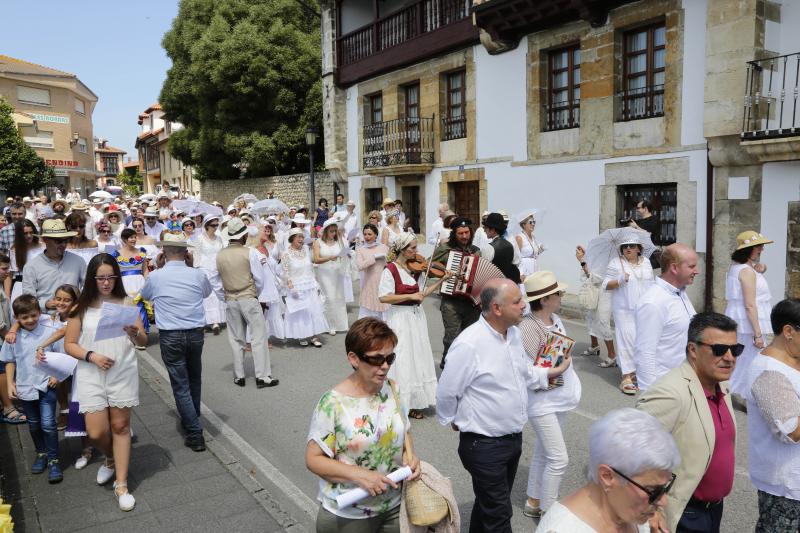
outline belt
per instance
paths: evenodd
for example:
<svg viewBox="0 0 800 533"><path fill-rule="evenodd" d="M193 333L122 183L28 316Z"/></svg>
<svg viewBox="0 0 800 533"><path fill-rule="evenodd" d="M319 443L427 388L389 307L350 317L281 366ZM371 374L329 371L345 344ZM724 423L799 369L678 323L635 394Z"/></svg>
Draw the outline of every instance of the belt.
<svg viewBox="0 0 800 533"><path fill-rule="evenodd" d="M140 270L128 270L126 271L121 271L121 276L139 275L143 275L142 271Z"/></svg>
<svg viewBox="0 0 800 533"><path fill-rule="evenodd" d="M722 505L724 500L723 499L713 502L708 502L704 501L691 497L687 503L687 507L690 506L694 508L706 509L710 509L715 508Z"/></svg>
<svg viewBox="0 0 800 533"><path fill-rule="evenodd" d="M507 440L511 440L516 439L521 437L521 433L515 433L498 436L490 436L469 432L462 432L459 434L467 438L479 439L477 438L488 439Z"/></svg>
<svg viewBox="0 0 800 533"><path fill-rule="evenodd" d="M183 329L163 329L159 328L158 332L163 333L173 333L185 332L204 331L204 327L200 326L201 327L195 327Z"/></svg>

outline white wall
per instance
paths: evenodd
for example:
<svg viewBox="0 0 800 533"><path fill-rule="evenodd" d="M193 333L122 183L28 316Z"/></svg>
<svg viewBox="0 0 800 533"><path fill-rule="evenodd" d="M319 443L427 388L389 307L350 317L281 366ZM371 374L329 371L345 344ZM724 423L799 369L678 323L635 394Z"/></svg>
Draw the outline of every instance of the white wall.
<svg viewBox="0 0 800 533"><path fill-rule="evenodd" d="M785 298L788 201L800 201L800 161L786 162L767 163L763 165L762 190L761 233L772 240L774 244L767 245L762 255L762 261L769 266L765 274L772 294L772 305Z"/></svg>
<svg viewBox="0 0 800 533"><path fill-rule="evenodd" d="M707 0L684 0L683 5L685 11L684 16L683 70L681 102L681 139L682 145L705 144L703 131L705 59L705 47Z"/></svg>
<svg viewBox="0 0 800 533"><path fill-rule="evenodd" d="M359 171L359 157L360 151L358 143L358 136L360 127L358 109L358 97L357 86L353 86L347 89L346 96L346 124L347 146L347 165L346 172L351 173ZM342 127L340 125L335 127Z"/></svg>
<svg viewBox="0 0 800 533"><path fill-rule="evenodd" d="M523 38L518 49L491 57L482 45L477 45L473 48L475 60L476 113L476 147L478 159L512 156L514 160L527 160L527 139L526 110L527 70L526 56L528 51L527 39Z"/></svg>
<svg viewBox="0 0 800 533"><path fill-rule="evenodd" d="M800 21L800 3L796 0L783 0L781 10L781 19L780 44L777 50L780 54L790 54L800 52Z"/></svg>

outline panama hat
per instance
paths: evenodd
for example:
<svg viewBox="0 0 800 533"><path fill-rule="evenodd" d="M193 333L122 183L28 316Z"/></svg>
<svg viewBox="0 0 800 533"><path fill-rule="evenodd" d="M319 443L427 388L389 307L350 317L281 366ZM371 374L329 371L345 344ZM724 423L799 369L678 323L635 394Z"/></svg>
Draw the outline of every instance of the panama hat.
<svg viewBox="0 0 800 533"><path fill-rule="evenodd" d="M175 247L186 248L192 246L186 239L185 235L181 234L165 233L162 240L155 244L160 247L170 246L168 247Z"/></svg>
<svg viewBox="0 0 800 533"><path fill-rule="evenodd" d="M537 271L527 277L524 282L524 287L526 295L525 299L529 302L540 299L544 297L567 289L568 285L558 282L554 274L549 271Z"/></svg>
<svg viewBox="0 0 800 533"><path fill-rule="evenodd" d="M292 237L296 235L303 235L304 233L302 229L300 228L292 228L287 234L287 241L291 241Z"/></svg>
<svg viewBox="0 0 800 533"><path fill-rule="evenodd" d="M80 202L75 202L70 205L70 210L73 211L86 211L87 207L84 203Z"/></svg>
<svg viewBox="0 0 800 533"><path fill-rule="evenodd" d="M310 220L306 219L305 215L301 213L296 213L292 220L295 224L302 225L310 223Z"/></svg>
<svg viewBox="0 0 800 533"><path fill-rule="evenodd" d="M323 230L329 226L333 225L337 225L341 222L338 219L334 218L330 218L324 222L322 226Z"/></svg>
<svg viewBox="0 0 800 533"><path fill-rule="evenodd" d="M752 230L751 230L740 233L737 237L737 246L736 250L740 250L745 248L774 243L774 241L768 239L761 234Z"/></svg>
<svg viewBox="0 0 800 533"><path fill-rule="evenodd" d="M42 228L40 236L43 238L49 238L60 239L73 237L77 235L77 232L73 231L67 231L63 220L55 219L46 219L42 224Z"/></svg>
<svg viewBox="0 0 800 533"><path fill-rule="evenodd" d="M228 240L233 240L237 239L241 237L247 233L248 229L242 219L237 217L233 217L228 223L226 228Z"/></svg>
<svg viewBox="0 0 800 533"><path fill-rule="evenodd" d="M156 217L156 219L159 215L158 209L154 206L150 206L145 209L144 216L147 217Z"/></svg>
<svg viewBox="0 0 800 533"><path fill-rule="evenodd" d="M390 204L394 204L395 202L394 200L390 198L387 198L382 202L382 206L385 206Z"/></svg>

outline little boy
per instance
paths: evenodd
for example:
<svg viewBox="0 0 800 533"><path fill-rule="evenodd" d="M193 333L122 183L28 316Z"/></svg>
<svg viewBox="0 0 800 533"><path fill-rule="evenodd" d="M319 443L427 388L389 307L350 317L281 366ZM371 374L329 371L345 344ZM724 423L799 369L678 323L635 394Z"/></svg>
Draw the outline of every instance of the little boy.
<svg viewBox="0 0 800 533"><path fill-rule="evenodd" d="M36 350L40 346L50 350L50 347L41 345L52 333L54 329L39 323L40 309L38 301L34 295L24 294L14 300L12 307L20 327L15 344L5 343L0 351L0 362L4 362L9 396L20 400L28 421L29 429L36 449L37 455L31 469L32 474L41 474L49 466L48 481L56 484L64 479L59 462L58 435L56 419L57 413L57 394L55 388L58 384L58 380L45 374L36 363Z"/></svg>

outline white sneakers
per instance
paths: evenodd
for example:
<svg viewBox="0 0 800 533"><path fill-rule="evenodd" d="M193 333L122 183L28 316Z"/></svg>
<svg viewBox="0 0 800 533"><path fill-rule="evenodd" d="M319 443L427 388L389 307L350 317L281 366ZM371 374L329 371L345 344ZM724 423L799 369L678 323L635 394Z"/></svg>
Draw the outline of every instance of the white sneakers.
<svg viewBox="0 0 800 533"><path fill-rule="evenodd" d="M98 470L97 476L96 480L98 485L103 485L107 483L114 477L115 473L115 468L113 467L106 466L105 461Z"/></svg>
<svg viewBox="0 0 800 533"><path fill-rule="evenodd" d="M115 495L117 499L120 510L125 512L130 511L135 507L135 499L131 493L127 491L127 483L119 483L115 482L113 486ZM125 492L121 493L116 490L119 488L125 487Z"/></svg>

